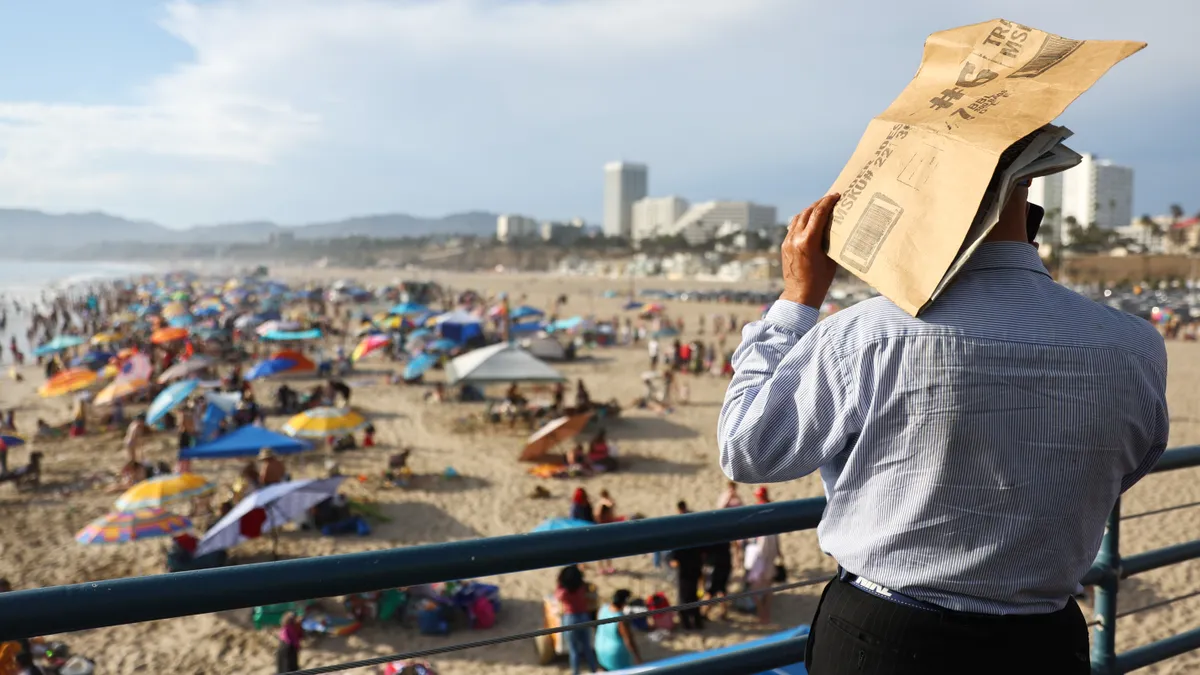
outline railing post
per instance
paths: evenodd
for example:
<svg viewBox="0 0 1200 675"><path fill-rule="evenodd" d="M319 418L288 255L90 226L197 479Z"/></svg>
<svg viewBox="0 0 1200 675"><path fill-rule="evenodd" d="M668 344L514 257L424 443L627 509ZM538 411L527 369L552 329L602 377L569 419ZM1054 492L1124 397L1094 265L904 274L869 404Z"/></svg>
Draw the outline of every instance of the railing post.
<svg viewBox="0 0 1200 675"><path fill-rule="evenodd" d="M1091 643L1091 666L1093 675L1117 675L1115 641L1118 587L1121 573L1121 560L1119 546L1120 499L1118 498L1108 518L1099 554L1096 561L1102 567L1104 574L1095 591L1094 598L1094 619L1097 623L1093 631Z"/></svg>

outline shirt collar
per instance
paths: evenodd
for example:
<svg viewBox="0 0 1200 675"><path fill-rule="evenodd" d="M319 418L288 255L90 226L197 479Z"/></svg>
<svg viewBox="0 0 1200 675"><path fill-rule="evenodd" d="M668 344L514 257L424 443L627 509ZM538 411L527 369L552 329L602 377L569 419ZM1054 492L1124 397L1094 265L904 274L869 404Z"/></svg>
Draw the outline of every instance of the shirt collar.
<svg viewBox="0 0 1200 675"><path fill-rule="evenodd" d="M1050 276L1036 249L1032 245L1022 242L990 242L980 245L970 257L961 270L962 273L990 269L1021 269L1031 271Z"/></svg>

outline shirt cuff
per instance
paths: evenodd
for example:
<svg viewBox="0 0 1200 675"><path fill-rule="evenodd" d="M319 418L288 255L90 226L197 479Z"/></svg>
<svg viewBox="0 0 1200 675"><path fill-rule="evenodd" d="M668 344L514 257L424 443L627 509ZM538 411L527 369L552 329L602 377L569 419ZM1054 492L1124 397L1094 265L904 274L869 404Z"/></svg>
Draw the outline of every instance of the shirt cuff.
<svg viewBox="0 0 1200 675"><path fill-rule="evenodd" d="M813 307L778 298L771 306L765 316L765 320L774 324L783 329L800 335L804 335L815 326L820 316L820 310Z"/></svg>

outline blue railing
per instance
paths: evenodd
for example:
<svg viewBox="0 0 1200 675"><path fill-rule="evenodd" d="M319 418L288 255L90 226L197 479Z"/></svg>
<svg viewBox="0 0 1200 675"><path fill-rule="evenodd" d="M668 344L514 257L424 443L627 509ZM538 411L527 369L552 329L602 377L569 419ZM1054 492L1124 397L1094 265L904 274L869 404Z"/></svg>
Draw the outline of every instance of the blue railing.
<svg viewBox="0 0 1200 675"><path fill-rule="evenodd" d="M824 508L824 498L809 499L604 525L588 529L515 535L397 549L330 556L26 590L0 595L0 641L302 600L495 575L744 539L764 535L816 528ZM1119 554L1119 501L1110 517L1100 555L1082 583L1096 587L1095 626L1092 641L1092 669L1098 675L1125 673L1200 648L1200 627L1117 655L1115 651L1116 599L1120 579L1200 557L1200 540L1123 558ZM803 656L803 637L742 652L735 659L722 655L687 663L687 673L749 674L797 662ZM1154 472L1200 466L1200 445L1167 451Z"/></svg>

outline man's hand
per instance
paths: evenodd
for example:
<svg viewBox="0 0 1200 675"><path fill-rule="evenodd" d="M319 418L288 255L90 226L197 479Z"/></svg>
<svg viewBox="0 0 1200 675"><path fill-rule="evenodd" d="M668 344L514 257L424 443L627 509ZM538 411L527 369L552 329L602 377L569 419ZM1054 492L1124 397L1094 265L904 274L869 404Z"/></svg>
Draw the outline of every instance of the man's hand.
<svg viewBox="0 0 1200 675"><path fill-rule="evenodd" d="M781 299L816 308L820 308L831 285L838 265L823 251L823 240L828 229L832 210L841 195L835 193L822 198L793 218L790 224L782 246L782 269L784 288Z"/></svg>

